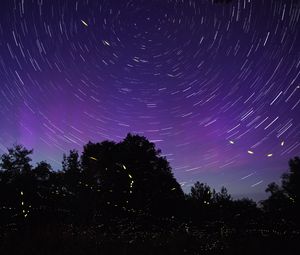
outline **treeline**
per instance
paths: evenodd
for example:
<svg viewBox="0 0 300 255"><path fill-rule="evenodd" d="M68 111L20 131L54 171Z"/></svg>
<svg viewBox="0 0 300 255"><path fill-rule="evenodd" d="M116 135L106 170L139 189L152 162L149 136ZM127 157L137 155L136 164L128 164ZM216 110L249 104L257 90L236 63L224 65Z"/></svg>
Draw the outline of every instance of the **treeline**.
<svg viewBox="0 0 300 255"><path fill-rule="evenodd" d="M161 155L161 151L155 148L155 145L142 136L128 134L124 140L118 143L107 141L86 144L81 155L75 150L71 150L68 155L63 155L62 171L53 171L50 165L44 161L37 163L35 167L31 165L31 156L33 152L20 145L16 145L1 156L0 167L0 226L19 225L30 223L57 222L68 224L97 224L113 217L124 218L139 215L146 215L151 217L177 219L182 222L191 222L196 226L200 226L208 222L222 222L239 229L249 228L254 225L259 226L286 228L299 228L300 168L300 161L298 157L289 161L290 171L282 175L282 182L280 186L274 183L270 184L265 191L270 193L269 198L263 201L258 205L251 199L234 200L224 186L219 193L210 188L207 184L198 182L193 185L189 194L185 194L174 177L170 166L166 158Z"/></svg>

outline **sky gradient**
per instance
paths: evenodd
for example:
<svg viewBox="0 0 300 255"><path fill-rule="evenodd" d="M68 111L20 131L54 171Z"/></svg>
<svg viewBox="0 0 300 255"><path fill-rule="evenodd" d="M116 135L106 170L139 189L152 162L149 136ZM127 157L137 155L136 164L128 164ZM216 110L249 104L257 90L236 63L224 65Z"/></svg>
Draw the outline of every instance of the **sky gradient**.
<svg viewBox="0 0 300 255"><path fill-rule="evenodd" d="M281 174L288 170L288 160L300 154L300 43L299 32L300 2L293 0L234 0L229 4L214 3L210 0L137 0L133 1L107 0L0 0L0 155L15 143L34 149L34 161L45 160L56 170L60 168L63 153L74 148L80 151L85 143L107 140L120 141L129 132L143 135L155 143L169 161L176 177L186 192L195 181L206 182L218 191L223 184L235 197L248 196L257 200L265 197L264 191L268 183L279 180Z"/></svg>

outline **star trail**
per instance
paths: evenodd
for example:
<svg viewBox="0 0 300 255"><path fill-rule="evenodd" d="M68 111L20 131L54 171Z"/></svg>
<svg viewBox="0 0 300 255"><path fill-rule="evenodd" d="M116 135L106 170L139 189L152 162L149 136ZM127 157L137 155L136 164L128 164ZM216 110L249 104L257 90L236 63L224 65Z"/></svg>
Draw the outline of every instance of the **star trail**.
<svg viewBox="0 0 300 255"><path fill-rule="evenodd" d="M169 161L176 178L186 192L195 181L206 182L218 190L224 185L235 196L247 196L257 199L263 198L266 185L272 181L278 181L281 174L288 169L288 160L300 153L300 104L300 45L299 30L300 2L293 0L235 0L226 2L206 0L137 0L133 1L101 0L3 0L0 4L0 153L17 143L34 149L34 161L46 160L56 169L61 169L62 154L71 149L80 149L89 141L122 140L128 132L143 135L156 144Z"/></svg>

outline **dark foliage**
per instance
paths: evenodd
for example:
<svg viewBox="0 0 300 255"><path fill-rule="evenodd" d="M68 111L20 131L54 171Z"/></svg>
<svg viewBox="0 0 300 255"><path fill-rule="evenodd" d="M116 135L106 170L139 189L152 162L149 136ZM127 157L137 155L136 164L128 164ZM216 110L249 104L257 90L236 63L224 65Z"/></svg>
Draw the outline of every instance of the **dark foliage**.
<svg viewBox="0 0 300 255"><path fill-rule="evenodd" d="M225 187L217 192L204 183L196 182L188 195L184 193L174 177L170 165L153 143L141 136L128 134L124 140L118 143L111 141L86 144L81 155L76 150L71 150L68 155L63 155L62 171L54 172L49 164L44 161L37 163L35 167L30 164L32 151L17 144L1 156L0 169L0 250L13 254L51 254L96 254L100 252L104 254L223 254L260 254L260 243L266 243L264 254L279 252L290 253L286 246L292 250L299 235L299 213L300 161L298 157L289 162L290 172L283 175L281 185L271 183L265 191L271 194L269 198L262 202L260 208L250 199L233 200Z"/></svg>
<svg viewBox="0 0 300 255"><path fill-rule="evenodd" d="M262 202L263 208L266 213L270 215L270 221L277 221L278 219L283 222L292 222L300 228L300 221L299 217L300 213L300 161L299 157L295 157L289 161L290 173L284 173L281 178L281 186L275 183L270 183L265 191L271 193L268 199Z"/></svg>

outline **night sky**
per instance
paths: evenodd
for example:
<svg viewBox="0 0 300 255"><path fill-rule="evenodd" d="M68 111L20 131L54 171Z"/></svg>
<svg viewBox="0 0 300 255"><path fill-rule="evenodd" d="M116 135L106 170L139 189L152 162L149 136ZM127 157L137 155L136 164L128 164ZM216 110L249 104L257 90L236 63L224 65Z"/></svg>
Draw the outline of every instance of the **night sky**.
<svg viewBox="0 0 300 255"><path fill-rule="evenodd" d="M34 149L34 161L46 160L55 170L61 169L62 154L73 148L79 150L89 141L98 142L106 139L120 141L130 132L143 135L156 144L169 161L176 177L186 192L195 181L206 182L217 190L224 184L235 197L248 196L257 200L265 197L264 189L272 181L278 181L282 173L288 170L288 159L300 154L300 39L299 35L300 2L293 0L234 0L226 4L214 3L210 0L48 0L0 0L0 154L6 152L6 148L18 143Z"/></svg>

